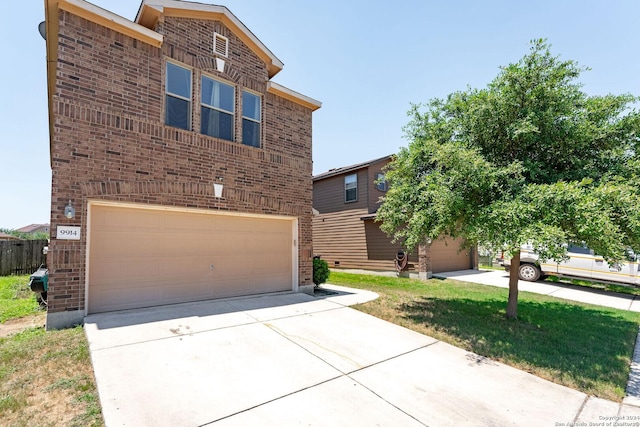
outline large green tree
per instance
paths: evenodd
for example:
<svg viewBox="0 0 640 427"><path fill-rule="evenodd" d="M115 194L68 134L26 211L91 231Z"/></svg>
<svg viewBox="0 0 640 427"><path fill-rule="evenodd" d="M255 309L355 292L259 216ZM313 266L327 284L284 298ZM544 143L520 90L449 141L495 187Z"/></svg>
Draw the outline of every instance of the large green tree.
<svg viewBox="0 0 640 427"><path fill-rule="evenodd" d="M531 41L530 51L518 62L501 68L496 78L483 89L468 89L450 94L446 99L434 99L424 105L414 105L409 113L411 119L405 129L409 142L408 148L401 149L389 166L386 176L391 185L377 216L382 228L411 249L429 239L434 240L442 236L463 237L471 246L480 243L508 251L512 256L507 318L517 318L518 278L521 244L532 243L540 258L560 261L566 257L566 243L585 243L609 261L620 261L625 247L640 248L640 208L639 173L640 113L632 108L639 98L629 95L590 96L582 91L578 78L585 69L570 60L563 60L552 54L546 40Z"/></svg>

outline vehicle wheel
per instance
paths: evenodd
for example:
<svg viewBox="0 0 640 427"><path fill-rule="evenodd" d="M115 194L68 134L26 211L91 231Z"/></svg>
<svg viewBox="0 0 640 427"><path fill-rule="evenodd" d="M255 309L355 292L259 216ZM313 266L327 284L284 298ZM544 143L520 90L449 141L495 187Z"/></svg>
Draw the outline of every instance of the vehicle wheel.
<svg viewBox="0 0 640 427"><path fill-rule="evenodd" d="M529 264L522 264L519 268L519 278L522 280L534 282L538 280L541 276L541 272L535 265Z"/></svg>

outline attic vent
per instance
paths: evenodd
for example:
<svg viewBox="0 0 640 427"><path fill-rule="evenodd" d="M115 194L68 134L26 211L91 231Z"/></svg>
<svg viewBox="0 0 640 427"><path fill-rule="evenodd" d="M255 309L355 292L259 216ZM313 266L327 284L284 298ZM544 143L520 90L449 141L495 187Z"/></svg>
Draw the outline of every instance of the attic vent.
<svg viewBox="0 0 640 427"><path fill-rule="evenodd" d="M213 47L214 53L227 57L228 55L228 39L225 37L215 32L214 37L214 43Z"/></svg>

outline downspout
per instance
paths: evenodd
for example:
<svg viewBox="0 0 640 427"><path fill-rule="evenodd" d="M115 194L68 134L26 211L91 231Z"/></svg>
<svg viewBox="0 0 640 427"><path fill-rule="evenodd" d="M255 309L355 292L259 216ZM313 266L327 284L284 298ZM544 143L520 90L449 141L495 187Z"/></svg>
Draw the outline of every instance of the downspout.
<svg viewBox="0 0 640 427"><path fill-rule="evenodd" d="M55 120L53 99L55 94L56 86L57 55L58 47L59 15L58 0L44 0L45 16L46 46L47 85L48 100L49 130L50 167L53 168L53 160L52 155L53 151L54 129Z"/></svg>

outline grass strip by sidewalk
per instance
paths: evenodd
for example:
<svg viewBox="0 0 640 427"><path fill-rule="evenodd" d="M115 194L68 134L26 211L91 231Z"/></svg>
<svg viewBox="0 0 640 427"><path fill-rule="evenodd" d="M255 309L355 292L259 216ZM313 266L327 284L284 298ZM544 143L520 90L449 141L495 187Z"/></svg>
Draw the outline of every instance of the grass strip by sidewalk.
<svg viewBox="0 0 640 427"><path fill-rule="evenodd" d="M104 426L87 341L82 327L46 332L41 328L31 328L0 339L0 425L17 426ZM29 275L0 277L0 329L7 320L18 320L42 313L32 291L28 289Z"/></svg>
<svg viewBox="0 0 640 427"><path fill-rule="evenodd" d="M556 283L563 283L581 287L591 288L601 290L608 292L622 293L636 296L640 296L640 287L627 284L605 283L573 278L562 278L554 276L548 276L544 281Z"/></svg>
<svg viewBox="0 0 640 427"><path fill-rule="evenodd" d="M640 321L640 313L600 307L520 291L518 320L506 320L505 315L508 289L448 280L433 279L426 282L403 278L354 274L332 271L329 283L370 290L379 294L380 298L354 308L467 350L531 373L542 378L573 388L594 396L620 402L624 396Z"/></svg>
<svg viewBox="0 0 640 427"><path fill-rule="evenodd" d="M31 426L103 426L103 421L86 339L82 327L77 327L73 329L45 332L43 328L30 328L6 338L0 338L0 417L2 425Z"/></svg>

